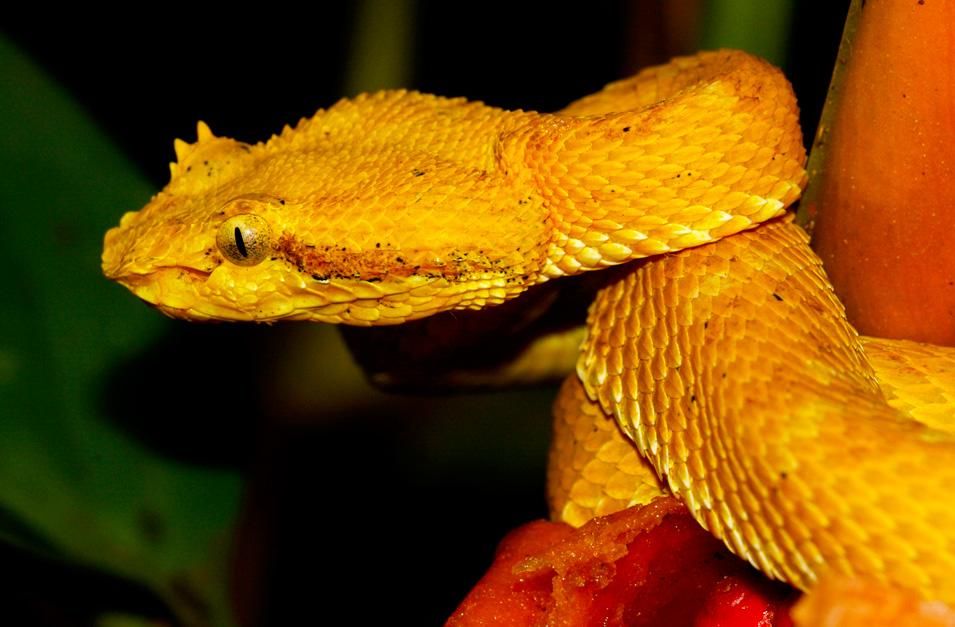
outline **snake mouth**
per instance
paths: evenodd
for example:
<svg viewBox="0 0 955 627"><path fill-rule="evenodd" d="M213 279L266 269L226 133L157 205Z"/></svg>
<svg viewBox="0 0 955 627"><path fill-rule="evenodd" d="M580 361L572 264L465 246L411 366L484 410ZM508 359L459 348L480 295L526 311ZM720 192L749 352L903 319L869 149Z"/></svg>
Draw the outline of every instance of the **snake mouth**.
<svg viewBox="0 0 955 627"><path fill-rule="evenodd" d="M177 281L186 286L207 281L211 272L185 266L174 265L155 267L142 272L130 271L125 268L114 270L109 269L104 272L106 277L123 285L138 295L140 290L150 291L149 286L167 284L172 281Z"/></svg>
<svg viewBox="0 0 955 627"><path fill-rule="evenodd" d="M187 266L173 265L156 267L140 272L122 269L112 272L106 272L106 276L127 288L136 296L170 317L193 319L214 317L209 315L203 315L197 311L197 305L202 302L201 291L212 273Z"/></svg>

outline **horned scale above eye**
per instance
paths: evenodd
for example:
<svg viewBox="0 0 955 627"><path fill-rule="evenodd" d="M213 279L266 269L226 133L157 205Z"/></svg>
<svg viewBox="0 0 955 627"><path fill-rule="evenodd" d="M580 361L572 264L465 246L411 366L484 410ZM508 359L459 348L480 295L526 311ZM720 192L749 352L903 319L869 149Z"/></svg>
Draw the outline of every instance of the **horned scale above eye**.
<svg viewBox="0 0 955 627"><path fill-rule="evenodd" d="M223 222L218 229L216 240L217 247L222 255L231 263L241 266L254 266L263 261L269 254L272 249L271 234L271 229L267 221L255 214L240 214L231 217Z"/></svg>

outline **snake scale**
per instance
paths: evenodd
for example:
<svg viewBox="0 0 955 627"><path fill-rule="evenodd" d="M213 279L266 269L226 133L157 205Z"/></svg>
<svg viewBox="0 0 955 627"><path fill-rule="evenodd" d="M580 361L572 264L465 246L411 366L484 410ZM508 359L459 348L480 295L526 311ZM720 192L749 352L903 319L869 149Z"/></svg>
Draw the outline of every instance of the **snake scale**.
<svg viewBox="0 0 955 627"><path fill-rule="evenodd" d="M358 325L396 324L453 309L477 309L504 302L545 281L614 266L591 308L576 374L568 378L558 398L548 487L554 517L576 524L672 490L706 528L766 573L807 589L825 572L852 574L915 591L923 597L955 603L955 510L948 491L955 482L955 444L950 417L955 350L859 337L849 324L805 235L786 212L805 186L805 156L792 89L779 70L743 52L717 51L682 57L611 85L555 114L501 110L475 102L393 90L344 100L255 146L215 136L201 123L194 145L177 140L171 182L140 211L127 213L105 237L103 272L170 316L195 320L307 320Z"/></svg>

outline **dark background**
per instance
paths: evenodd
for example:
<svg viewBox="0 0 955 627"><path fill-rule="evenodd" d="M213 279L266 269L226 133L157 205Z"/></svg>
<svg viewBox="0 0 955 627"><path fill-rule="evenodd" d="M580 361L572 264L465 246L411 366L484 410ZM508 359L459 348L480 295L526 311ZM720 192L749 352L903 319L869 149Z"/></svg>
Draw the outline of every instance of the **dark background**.
<svg viewBox="0 0 955 627"><path fill-rule="evenodd" d="M300 332L282 327L196 326L171 324L167 341L114 375L106 404L131 405L148 393L150 382L175 363L185 395L197 395L188 412L171 400L155 399L125 428L167 455L197 463L237 468L251 478L236 566L239 593L260 621L269 624L318 623L340 611L365 623L438 624L449 614L488 565L496 544L507 530L546 513L543 484L550 389L449 400L371 396L351 405L347 393L333 402L287 399L294 386L317 389L323 366L291 383L266 383L284 354L302 343ZM344 95L357 13L352 3L317 3L306 10L260 3L252 13L239 10L211 16L147 6L102 16L57 14L54 19L8 19L1 29L45 68L84 107L158 189L167 182L172 138L194 139L196 120L206 120L216 133L255 142ZM666 59L680 43L654 39L654 2L593 2L572 11L496 0L470 4L422 0L413 6L413 58L408 86L427 92L478 99L500 107L553 110L645 64ZM0 556L20 579L19 599L31 608L28 620L40 624L81 624L103 609L122 608L166 617L161 605L144 589L111 578L5 549ZM848 1L796 7L784 67L802 104L804 132L810 137L821 109ZM211 357L224 371L211 374L199 366Z"/></svg>

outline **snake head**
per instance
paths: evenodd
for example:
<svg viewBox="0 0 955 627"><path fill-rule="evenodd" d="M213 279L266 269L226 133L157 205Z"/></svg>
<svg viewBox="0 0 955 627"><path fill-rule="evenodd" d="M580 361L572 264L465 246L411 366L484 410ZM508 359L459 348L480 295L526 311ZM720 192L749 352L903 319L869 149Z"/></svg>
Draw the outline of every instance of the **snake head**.
<svg viewBox="0 0 955 627"><path fill-rule="evenodd" d="M343 101L262 144L250 145L215 136L202 123L194 145L177 140L171 182L140 211L127 213L106 235L102 261L104 273L168 315L190 319L255 320L304 319L362 325L397 323L454 308L476 308L517 295L538 280L550 232L540 197L507 172L499 145L502 132L519 116L483 105L401 91L367 95Z"/></svg>
<svg viewBox="0 0 955 627"><path fill-rule="evenodd" d="M398 323L444 311L500 303L543 281L713 242L783 214L805 185L804 157L794 95L780 71L742 52L721 51L682 58L614 84L556 114L499 110L482 104L403 91L382 92L345 100L263 143L251 145L215 136L201 123L195 144L177 141L171 181L142 211L125 215L119 227L107 233L103 257L104 272L168 314L193 319L259 320L302 319L363 325Z"/></svg>

